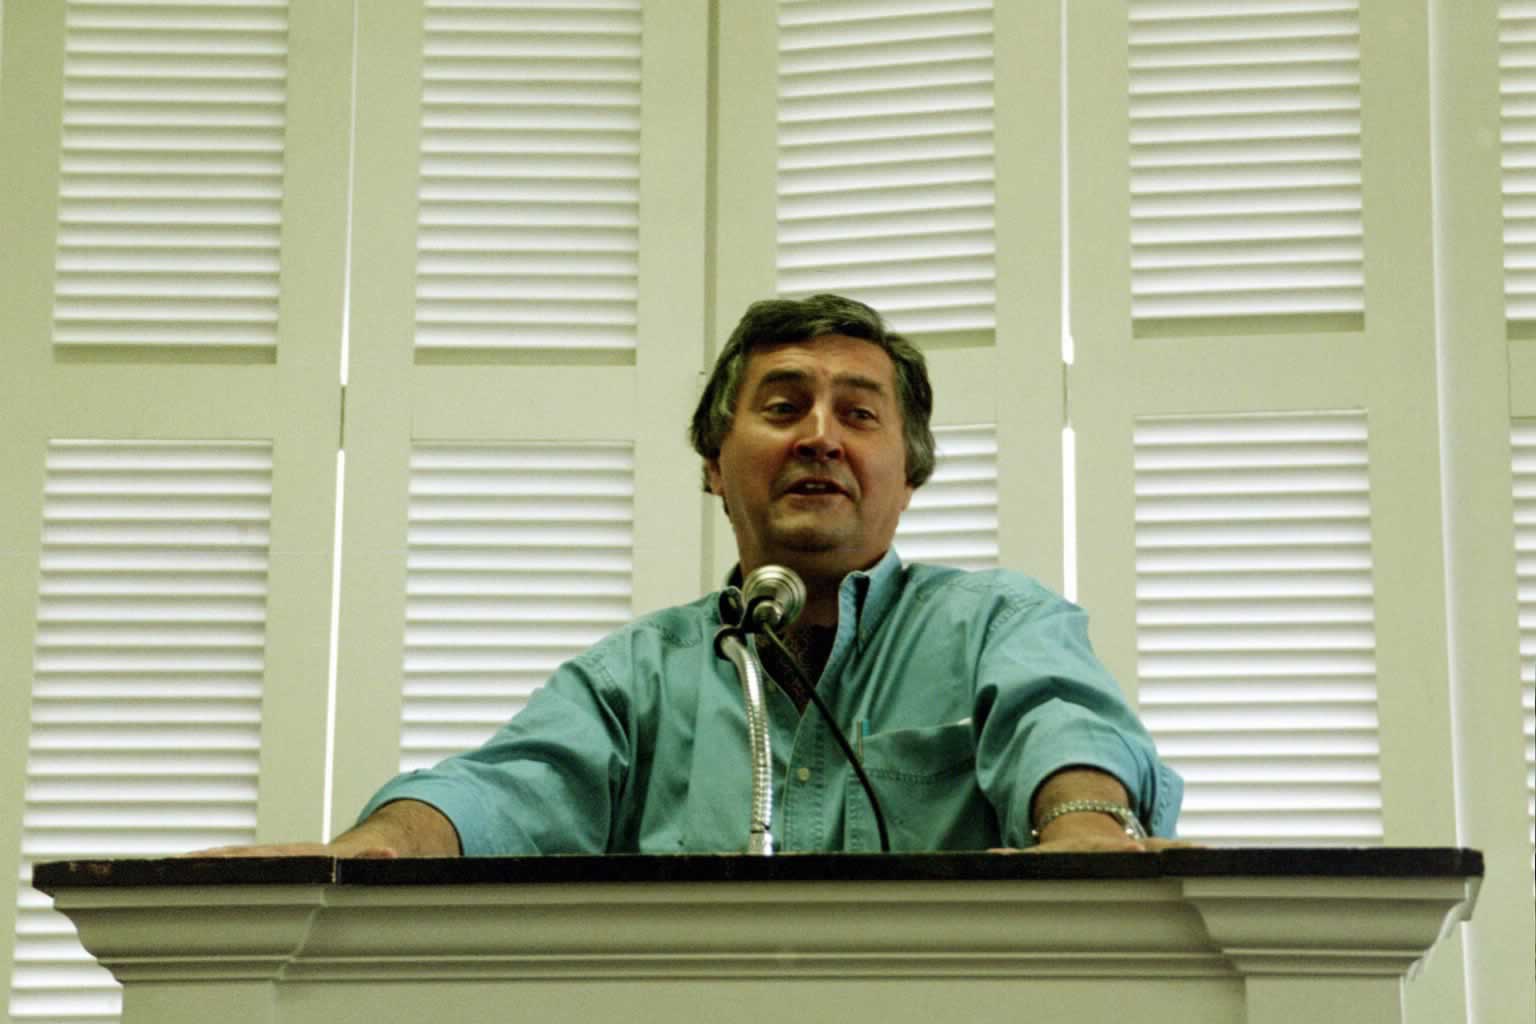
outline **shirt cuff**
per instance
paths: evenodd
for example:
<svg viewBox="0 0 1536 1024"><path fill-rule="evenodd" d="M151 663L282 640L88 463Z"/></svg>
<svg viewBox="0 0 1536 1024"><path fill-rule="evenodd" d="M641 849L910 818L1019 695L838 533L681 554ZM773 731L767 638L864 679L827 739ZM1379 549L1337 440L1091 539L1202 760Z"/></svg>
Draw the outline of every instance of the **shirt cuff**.
<svg viewBox="0 0 1536 1024"><path fill-rule="evenodd" d="M478 800L461 785L427 772L413 772L401 775L387 783L367 802L356 820L359 825L386 803L401 800L413 800L430 806L446 817L458 834L462 854L466 856L486 856L506 852L498 849L484 826L489 819Z"/></svg>

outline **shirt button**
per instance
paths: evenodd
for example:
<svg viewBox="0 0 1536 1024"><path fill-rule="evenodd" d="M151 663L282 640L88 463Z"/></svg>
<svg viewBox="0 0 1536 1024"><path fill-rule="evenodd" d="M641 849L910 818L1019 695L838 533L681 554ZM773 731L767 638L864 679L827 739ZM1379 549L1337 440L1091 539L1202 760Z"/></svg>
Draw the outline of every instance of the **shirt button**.
<svg viewBox="0 0 1536 1024"><path fill-rule="evenodd" d="M809 781L811 777L811 772L809 768L805 767L800 767L796 774L799 781L803 783Z"/></svg>

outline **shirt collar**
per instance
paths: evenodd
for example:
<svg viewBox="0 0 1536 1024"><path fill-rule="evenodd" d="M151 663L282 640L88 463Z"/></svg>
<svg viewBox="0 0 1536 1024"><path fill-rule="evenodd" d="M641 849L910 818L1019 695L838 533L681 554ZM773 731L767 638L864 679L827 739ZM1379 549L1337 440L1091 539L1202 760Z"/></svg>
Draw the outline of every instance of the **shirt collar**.
<svg viewBox="0 0 1536 1024"><path fill-rule="evenodd" d="M846 619L853 622L861 640L876 629L892 605L899 590L903 569L901 559L893 547L888 550L877 563L868 569L851 572L845 576L839 587L839 634ZM727 572L717 608L723 607L726 592L733 588L739 588L743 579L739 562Z"/></svg>
<svg viewBox="0 0 1536 1024"><path fill-rule="evenodd" d="M903 571L902 561L894 548L890 548L878 562L867 570L852 572L843 579L839 592L839 621L851 614L856 625L860 642L876 630L892 605L899 590Z"/></svg>

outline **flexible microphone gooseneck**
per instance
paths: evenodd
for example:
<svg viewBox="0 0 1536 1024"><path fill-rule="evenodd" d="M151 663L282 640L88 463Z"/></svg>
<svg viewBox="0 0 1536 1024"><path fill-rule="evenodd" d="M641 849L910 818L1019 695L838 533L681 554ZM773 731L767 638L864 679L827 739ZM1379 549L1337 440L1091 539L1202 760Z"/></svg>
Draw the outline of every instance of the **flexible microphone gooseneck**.
<svg viewBox="0 0 1536 1024"><path fill-rule="evenodd" d="M807 596L803 582L793 570L779 565L766 565L756 569L746 577L742 589L744 610L739 628L744 633L757 633L766 637L795 674L803 689L819 712L856 775L871 805L879 837L881 852L890 853L888 831L881 806L861 762L801 665L779 636L778 629L789 627L803 608Z"/></svg>

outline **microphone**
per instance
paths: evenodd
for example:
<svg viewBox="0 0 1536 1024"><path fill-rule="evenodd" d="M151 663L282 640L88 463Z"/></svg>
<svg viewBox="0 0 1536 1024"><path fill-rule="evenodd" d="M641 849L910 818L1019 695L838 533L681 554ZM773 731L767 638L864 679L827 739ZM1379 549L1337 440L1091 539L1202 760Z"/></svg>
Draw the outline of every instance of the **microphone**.
<svg viewBox="0 0 1536 1024"><path fill-rule="evenodd" d="M803 609L806 598L804 582L792 569L777 565L764 565L747 575L742 588L742 600L745 610L738 628L740 632L760 634L772 644L798 679L803 690L817 709L853 770L869 800L878 832L882 852L890 852L889 836L881 805L859 757L853 750L821 696L817 694L815 683L807 677L801 665L779 636L778 631L789 626Z"/></svg>
<svg viewBox="0 0 1536 1024"><path fill-rule="evenodd" d="M715 651L735 662L748 698L748 730L753 739L754 773L754 814L750 852L772 853L771 840L766 824L771 818L771 766L766 725L757 684L747 682L761 667L746 668L749 657L755 667L756 655L744 654L743 634L759 634L770 642L799 680L803 690L820 713L870 801L882 852L890 852L889 836L881 805L860 760L802 667L778 635L779 628L787 628L805 607L806 593L803 581L795 571L780 565L764 565L747 574L739 594L728 588L720 603L722 621L740 612L739 625L722 627L715 636Z"/></svg>
<svg viewBox="0 0 1536 1024"><path fill-rule="evenodd" d="M775 630L787 627L793 622L805 605L806 591L802 579L792 569L777 565L765 565L753 570L743 582L742 595L745 611L741 621L741 629L748 633L762 632L765 628Z"/></svg>

